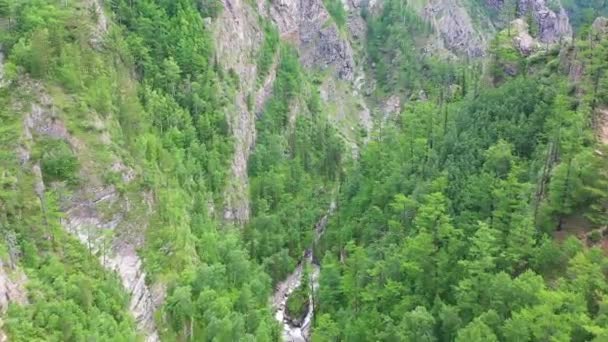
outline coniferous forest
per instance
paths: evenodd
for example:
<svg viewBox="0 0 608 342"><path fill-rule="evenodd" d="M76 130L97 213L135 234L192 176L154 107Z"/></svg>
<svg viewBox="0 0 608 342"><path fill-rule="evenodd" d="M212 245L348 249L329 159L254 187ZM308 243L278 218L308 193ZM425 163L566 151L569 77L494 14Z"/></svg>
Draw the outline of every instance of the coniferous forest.
<svg viewBox="0 0 608 342"><path fill-rule="evenodd" d="M555 0L346 0L0 0L0 341L458 341L608 341L608 23L607 1Z"/></svg>

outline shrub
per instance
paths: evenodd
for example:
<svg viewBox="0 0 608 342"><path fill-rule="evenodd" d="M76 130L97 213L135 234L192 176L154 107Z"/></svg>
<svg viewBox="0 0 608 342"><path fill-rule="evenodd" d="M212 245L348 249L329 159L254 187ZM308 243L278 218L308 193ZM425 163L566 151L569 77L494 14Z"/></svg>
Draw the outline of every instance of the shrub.
<svg viewBox="0 0 608 342"><path fill-rule="evenodd" d="M346 23L346 18L347 16L342 1L338 0L325 0L324 3L329 13L338 27L340 28L344 28Z"/></svg>
<svg viewBox="0 0 608 342"><path fill-rule="evenodd" d="M593 230L589 235L589 240L593 243L598 243L602 238L602 236L599 230Z"/></svg>
<svg viewBox="0 0 608 342"><path fill-rule="evenodd" d="M41 152L41 167L43 178L45 182L60 181L66 181L72 183L77 180L77 173L79 166L78 160L66 142L62 140L54 139L50 139L42 142Z"/></svg>

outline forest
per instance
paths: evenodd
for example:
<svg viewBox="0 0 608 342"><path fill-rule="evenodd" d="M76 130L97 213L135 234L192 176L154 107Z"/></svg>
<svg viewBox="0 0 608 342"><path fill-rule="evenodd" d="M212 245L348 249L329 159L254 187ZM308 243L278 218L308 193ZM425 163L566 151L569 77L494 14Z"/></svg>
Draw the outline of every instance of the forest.
<svg viewBox="0 0 608 342"><path fill-rule="evenodd" d="M416 11L417 2L383 0L381 9L357 8L367 33L356 51L362 71L376 86L365 95L374 115L374 129L360 142L349 141L332 118L337 114L324 80L332 72L305 67L301 48L279 31L280 27L251 0L239 5L252 12L258 46L243 58L255 71L254 89L264 89L266 78L273 80L258 113L253 92L246 95L246 109L254 116L255 142L248 155L246 196L251 209L247 223L230 222L222 216L237 140L231 122L245 83L237 68L227 68L218 60L216 23L239 12L222 1L162 0L0 0L0 295L0 340L16 341L284 341L284 322L277 321L272 295L300 267L301 283L285 301L287 315L302 316L312 309L311 341L608 341L608 146L599 135L608 117L608 31L598 32L594 18L608 14L606 1L558 1L572 23L573 39L540 46L534 54L522 55L511 45L516 33L507 24L516 13L497 12L476 0L465 4L499 23L488 44L487 57L445 58L418 47L436 36L436 28ZM127 242L135 247L146 287L163 294L150 313L155 339L141 331L141 320L133 313L133 294L107 260ZM354 15L339 0L318 1L340 37L348 36ZM89 219L84 233L70 229L79 201L119 223L108 225ZM393 94L404 103L393 115L383 114L380 104ZM12 300L6 284L15 284L22 278L22 300ZM111 189L112 205L101 206L106 189ZM102 192L102 198L80 199L90 192ZM530 37L538 35L533 25L528 26Z"/></svg>
<svg viewBox="0 0 608 342"><path fill-rule="evenodd" d="M596 109L607 102L606 68L608 39L595 37L576 40L570 48L583 60L586 72L578 85L568 81L568 62L557 50L534 62L517 57L521 66L517 75L506 75L503 67L514 55L499 40L508 38L504 32L493 45L493 81L490 87L468 71L444 74L444 78L455 77L462 87L451 93L438 82L431 83L431 100L412 103L380 131L364 150L356 167L348 171L338 202L338 209L320 246L323 253L318 299L319 312L313 335L314 341L548 341L602 341L608 338L607 273L608 261L603 243L607 221L608 180L606 151L594 134ZM404 73L399 69L391 75L393 79L413 80L404 64ZM420 24L413 20L409 26L416 30ZM381 36L390 42L392 34Z"/></svg>

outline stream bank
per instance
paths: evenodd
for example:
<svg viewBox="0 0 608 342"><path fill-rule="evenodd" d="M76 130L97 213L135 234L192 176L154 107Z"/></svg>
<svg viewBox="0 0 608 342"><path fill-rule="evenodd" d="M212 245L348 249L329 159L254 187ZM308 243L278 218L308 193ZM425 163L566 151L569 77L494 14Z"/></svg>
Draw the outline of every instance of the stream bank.
<svg viewBox="0 0 608 342"><path fill-rule="evenodd" d="M281 323L283 328L282 337L283 341L292 342L305 342L310 341L312 320L314 316L314 304L313 295L318 291L320 268L314 261L313 248L325 231L330 216L335 210L336 204L332 201L326 214L319 220L315 226L315 235L313 244L306 250L299 263L292 273L284 280L278 284L272 298L272 305L275 311L275 319ZM294 291L299 288L302 283L302 276L305 265L310 265L310 279L308 280L312 286L305 317L301 320L301 324L294 324L292 319L289 318L286 313L286 305L289 298Z"/></svg>

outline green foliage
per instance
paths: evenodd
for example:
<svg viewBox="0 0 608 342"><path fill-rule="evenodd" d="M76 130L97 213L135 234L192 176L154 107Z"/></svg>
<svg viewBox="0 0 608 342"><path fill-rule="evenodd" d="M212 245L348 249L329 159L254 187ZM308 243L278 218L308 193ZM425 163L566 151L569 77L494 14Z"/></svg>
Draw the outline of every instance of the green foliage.
<svg viewBox="0 0 608 342"><path fill-rule="evenodd" d="M483 321L479 320L475 320L458 332L456 340L458 342L494 342L498 341L497 337L490 327L487 326Z"/></svg>
<svg viewBox="0 0 608 342"><path fill-rule="evenodd" d="M136 339L134 323L126 312L128 299L115 276L106 275L95 257L89 254L80 243L64 236L58 231L54 231L55 243L62 246L64 255L60 258L52 256L40 258L28 267L36 267L36 271L29 272L28 292L30 293L30 304L23 306L10 306L5 328L12 341L30 341L35 340L58 341L77 341L92 338L100 340L129 341ZM33 252L26 247L30 246L25 238L22 242L26 252Z"/></svg>
<svg viewBox="0 0 608 342"><path fill-rule="evenodd" d="M223 9L221 1L217 0L202 0L197 2L198 8L203 18L217 18Z"/></svg>
<svg viewBox="0 0 608 342"><path fill-rule="evenodd" d="M18 251L17 256L28 277L27 287L29 304L22 306L11 304L4 318L3 329L13 341L77 341L92 338L100 340L131 341L137 339L133 319L127 314L128 300L116 276L106 273L99 263L98 258L72 237L61 226L61 217L56 192L48 191L38 197L34 188L36 181L33 174L21 170L16 153L20 129L18 115L6 115L11 106L3 89L1 99L4 104L0 112L6 131L2 132L2 147L0 157L2 188L0 192L0 228L4 237L12 235L17 237L17 245L10 247ZM65 169L61 159L51 159L52 170L63 177ZM66 148L63 142L52 141L53 153Z"/></svg>
<svg viewBox="0 0 608 342"><path fill-rule="evenodd" d="M608 15L608 3L603 0L561 0L561 3L568 13L570 19L570 23L575 27L575 33L584 32L589 25L599 16L604 16Z"/></svg>
<svg viewBox="0 0 608 342"><path fill-rule="evenodd" d="M334 21L338 27L338 28L342 29L346 26L347 14L344 8L344 5L341 0L324 0L323 2L327 10Z"/></svg>
<svg viewBox="0 0 608 342"><path fill-rule="evenodd" d="M277 30L275 27L264 21L263 23L264 27L264 39L263 44L259 53L257 64L257 73L259 81L263 81L266 76L270 70L270 68L274 61L276 53L279 47L279 35Z"/></svg>
<svg viewBox="0 0 608 342"><path fill-rule="evenodd" d="M341 170L342 142L321 111L316 90L309 87L299 64L298 57L291 47L284 45L280 49L281 57L272 96L267 102L261 118L256 122L257 137L255 150L250 158L249 168L253 217L243 233L251 254L264 266L275 282L289 273L304 251L311 244L313 229L316 221L327 208L330 182L337 178ZM308 112L299 113L295 120L291 117L297 113L291 113L293 104L301 98L302 93L309 97Z"/></svg>
<svg viewBox="0 0 608 342"><path fill-rule="evenodd" d="M608 200L605 151L597 149L588 125L593 111L607 102L605 40L593 37L574 46L586 70L576 92L568 92L560 63L548 55L534 61L517 56L503 32L491 49L500 65L515 64L526 77L501 78L502 86L479 88L477 68L457 66L429 58L416 49L432 30L407 3L387 1L380 16L369 17L368 53L382 92L394 91L406 97L423 89L430 99L409 104L400 117L388 121L361 151L360 161L345 173L343 143L327 118L317 88L302 69L295 50L281 43L276 29L264 23L265 39L257 61L260 80L279 62L273 92L256 123L257 141L249 163L251 220L241 231L222 226L214 213L221 204L232 147L227 118L240 77L219 67L205 19L219 16L220 1L112 1L107 4L117 25L111 24L101 46L90 49L91 13L67 1L0 1L0 15L11 18L7 29L0 36L7 59L5 76L12 84L0 90L0 230L4 236L16 236L18 247L2 247L2 256L18 248L19 264L28 274L29 305L10 305L2 328L13 341L137 340L135 323L128 313L128 298L115 275L105 271L94 254L61 228L63 192L52 190L39 194L30 164L40 161L44 182L65 181L74 184L89 162L99 167L116 154L137 166L140 175L127 185L115 171L102 170L105 182L115 185L146 222L145 244L140 251L149 281L166 285L167 297L157 316L161 339L185 341L279 340L279 328L267 303L273 285L291 271L308 247L323 255L313 339L318 340L443 341L601 340L607 336L607 260L599 249L589 248L573 237L557 244L550 237L566 216L584 215L597 227L605 225ZM23 71L49 91L71 134L78 134L93 156L76 155L66 141L34 138L32 160L19 160L16 152L22 146L23 117L16 108L26 108L30 95L19 91ZM326 212L336 183L341 182L337 212L318 246L314 238L315 223ZM289 314L300 315L310 297L307 281L287 302ZM337 25L343 29L347 18L340 0L324 2ZM545 76L523 70L530 64L547 62ZM109 147L94 141L104 128L113 139ZM459 84L459 91L448 96L450 84ZM597 230L588 237L593 241L602 239ZM91 121L103 117L106 129Z"/></svg>
<svg viewBox="0 0 608 342"><path fill-rule="evenodd" d="M414 9L402 1L391 0L384 2L382 15L368 17L367 50L375 78L378 82L381 90L387 92L404 93L408 95L421 89L431 93L437 91L436 85L443 83L450 84L456 77L456 71L453 65L438 58L426 56L421 52L423 46L418 41L428 38L432 30L428 22L424 21Z"/></svg>
<svg viewBox="0 0 608 342"><path fill-rule="evenodd" d="M104 146L93 140L103 129L91 122L91 110L108 119L113 152L141 167L142 176L128 185L120 184L121 195L135 198L133 212L142 213L141 191L147 191L154 196L154 213L150 214L145 245L141 251L149 280L168 284L167 304L160 309L158 325L162 338L169 340L277 340L278 330L267 304L271 289L269 277L248 258L238 232L220 230L220 224L207 210L215 195L219 202L232 149L225 113L238 82L234 74L224 73L214 60L213 43L200 15L213 16L212 9L218 2L197 5L189 1L142 1L113 1L110 5L120 26L111 25L101 48L92 51L89 46L90 13L77 6L34 1L22 3L16 8L17 20L11 35L2 35L9 62L37 78L52 91L63 121L91 146ZM28 306L11 308L4 327L12 340L136 340L134 323L127 313L128 299L115 278L102 270L96 257L71 238L58 226L61 212L48 192L38 204L31 175L11 169L10 186L20 186L0 198L0 208L10 208L7 221L0 226L19 229L23 263L28 267L33 296ZM81 158L99 167L108 152L102 147L92 156L74 155L66 142L34 138L45 180L74 180ZM115 172L102 172L107 183L121 183L120 177ZM19 120L11 116L5 127L20 133ZM18 166L17 158L12 155L3 165ZM27 221L23 221L24 205L30 208ZM131 80L132 70L136 70L140 83ZM3 147L17 151L16 145L6 143Z"/></svg>
<svg viewBox="0 0 608 342"><path fill-rule="evenodd" d="M437 90L429 101L411 102L401 116L383 127L382 135L363 148L359 162L342 183L338 211L321 243L324 251L317 308L322 321L317 322L315 333L322 340L413 340L417 341L454 340L459 341L586 340L601 339L603 319L597 310L606 292L606 274L600 274L608 261L599 249L588 249L576 238L568 238L561 244L554 242L549 234L558 229L562 218L576 214L594 218L598 227L606 207L606 160L602 149L597 151L588 124L591 103L599 103L592 88L587 88L590 95L577 102L561 84L565 77L558 74L548 76L531 74L507 80L497 88L487 87L446 103ZM582 57L586 66L596 63L591 58ZM594 77L586 76L582 86L587 87ZM569 302L565 310L555 309Z"/></svg>
<svg viewBox="0 0 608 342"><path fill-rule="evenodd" d="M138 2L136 6L129 6L128 1L117 1L112 4L119 21L124 24L131 55L136 57L135 66L143 77L143 83L147 85L142 95L142 102L153 115L152 119L155 127L159 130L165 142L171 142L172 148L184 150L205 172L205 187L215 193L222 189L225 181L225 173L232 150L227 121L222 108L226 104L224 96L229 90L217 86L222 83L222 74L218 72L213 60L212 41L199 13L191 2L181 1L174 4L156 4L151 1ZM156 24L163 26L160 31Z"/></svg>
<svg viewBox="0 0 608 342"><path fill-rule="evenodd" d="M79 166L79 162L69 146L65 141L61 140L47 139L48 140L43 140L38 148L41 149L41 169L44 181L47 183L54 181L62 181L75 182L78 176L77 173Z"/></svg>
<svg viewBox="0 0 608 342"><path fill-rule="evenodd" d="M315 341L326 342L337 341L340 333L338 327L335 322L332 321L330 315L325 314L317 318L317 322L313 332L313 340Z"/></svg>
<svg viewBox="0 0 608 342"><path fill-rule="evenodd" d="M540 29L540 24L537 19L532 10L533 9L529 9L525 14L525 21L526 21L529 33L532 37L538 37Z"/></svg>
<svg viewBox="0 0 608 342"><path fill-rule="evenodd" d="M299 318L297 319L304 317L307 312L308 307L309 303L309 294L308 287L306 283L304 283L304 286L301 286L293 292L289 297L286 304L286 312L290 317Z"/></svg>

